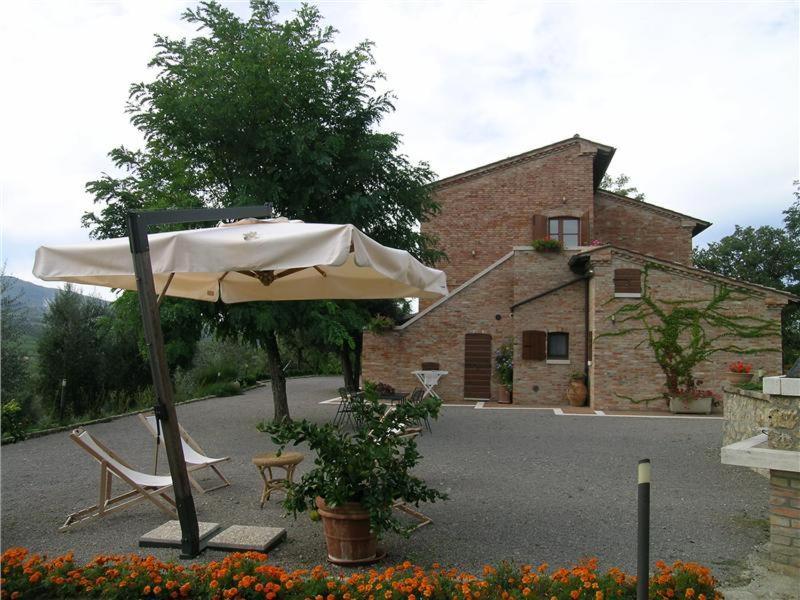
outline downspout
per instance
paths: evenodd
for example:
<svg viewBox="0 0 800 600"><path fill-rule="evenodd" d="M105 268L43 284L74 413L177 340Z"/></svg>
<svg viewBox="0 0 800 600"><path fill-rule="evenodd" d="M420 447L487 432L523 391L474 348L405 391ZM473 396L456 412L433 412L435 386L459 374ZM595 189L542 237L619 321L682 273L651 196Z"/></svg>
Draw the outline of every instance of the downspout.
<svg viewBox="0 0 800 600"><path fill-rule="evenodd" d="M585 351L584 370L587 392L587 401L589 406L591 406L590 386L589 377L589 365L590 355L589 351L590 347L590 320L589 316L590 300L590 280L593 275L593 271L590 267L585 274L585 301L584 305L585 321Z"/></svg>
<svg viewBox="0 0 800 600"><path fill-rule="evenodd" d="M584 305L584 327L585 331L584 340L584 374L587 391L590 389L589 380L589 364L590 356L589 352L590 344L590 281L594 274L590 259L587 254L573 256L569 261L569 266L573 272L580 273L585 282ZM587 398L591 403L591 397Z"/></svg>

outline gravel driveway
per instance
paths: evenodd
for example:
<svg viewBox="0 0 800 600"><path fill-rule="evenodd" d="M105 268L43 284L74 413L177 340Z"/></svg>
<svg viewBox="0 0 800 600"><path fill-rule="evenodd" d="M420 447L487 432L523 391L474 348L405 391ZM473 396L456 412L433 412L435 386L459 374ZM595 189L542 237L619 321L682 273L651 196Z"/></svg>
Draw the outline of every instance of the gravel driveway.
<svg viewBox="0 0 800 600"><path fill-rule="evenodd" d="M544 410L477 410L471 407L448 406L419 443L424 459L415 472L451 497L449 501L422 508L435 522L406 539L390 534L383 543L389 551L388 564L406 559L425 565L435 561L476 572L485 564L505 560L566 565L584 556L600 556L602 567L635 568L636 463L645 456L653 460L651 559L694 560L710 565L721 579L731 581L753 546L766 540L767 480L746 469L720 465L721 420L559 416ZM69 440L65 432L2 447L2 548L20 545L51 554L74 550L79 561L100 553L138 552L137 537L164 522L163 514L145 503L62 534L57 531L67 514L96 501L99 466ZM275 496L263 510L259 509L260 480L249 459L253 454L274 449L268 437L255 430L255 422L271 413L271 392L266 386L235 397L206 400L178 407L181 423L211 456L228 455L233 459L222 467L233 486L195 497L200 521L287 527L289 539L271 553L272 560L285 567L309 566L325 560L321 526L302 514L296 521L285 515ZM152 468L154 442L135 416L92 426L89 430L136 467L149 472ZM335 396L340 378L290 379L288 386L293 417L327 422L337 407L318 403ZM177 550L155 550L163 558L177 559ZM297 471L302 474L313 462L307 458ZM221 556L209 551L205 558Z"/></svg>

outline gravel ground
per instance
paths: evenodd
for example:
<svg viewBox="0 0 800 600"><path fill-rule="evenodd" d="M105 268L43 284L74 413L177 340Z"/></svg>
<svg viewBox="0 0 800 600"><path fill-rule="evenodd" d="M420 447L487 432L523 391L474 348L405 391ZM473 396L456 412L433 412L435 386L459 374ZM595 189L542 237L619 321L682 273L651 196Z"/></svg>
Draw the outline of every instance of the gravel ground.
<svg viewBox="0 0 800 600"><path fill-rule="evenodd" d="M584 556L600 556L602 568L618 566L633 572L635 565L636 463L645 456L653 461L651 559L694 560L709 565L724 582L736 583L749 550L766 540L767 480L746 469L720 465L721 420L555 416L550 411L477 409L450 405L418 443L425 458L415 472L433 486L447 492L451 500L422 508L435 522L406 539L391 534L383 541L389 552L387 564L406 559L425 565L435 561L476 572L485 564L505 560L566 565ZM57 532L67 514L95 502L99 467L70 441L65 432L2 447L2 547L23 546L50 554L73 550L80 561L99 553L138 552L137 537L164 522L164 516L146 503L64 533ZM296 521L285 515L275 496L262 511L258 505L261 483L249 457L275 448L268 438L255 429L255 423L272 412L270 388L253 389L241 396L208 400L178 407L181 423L211 456L228 455L233 459L222 467L233 486L195 497L200 520L232 524L284 526L289 539L271 552L272 561L286 567L310 566L324 561L324 542L320 525L301 514ZM135 416L92 426L90 431L140 470L152 470L153 440ZM332 419L337 407L318 402L336 396L339 378L300 378L288 382L292 416L321 422ZM177 559L177 550L149 550L163 558ZM297 471L302 475L313 463L308 457ZM220 557L219 553L207 552L205 559ZM167 463L162 453L159 470Z"/></svg>

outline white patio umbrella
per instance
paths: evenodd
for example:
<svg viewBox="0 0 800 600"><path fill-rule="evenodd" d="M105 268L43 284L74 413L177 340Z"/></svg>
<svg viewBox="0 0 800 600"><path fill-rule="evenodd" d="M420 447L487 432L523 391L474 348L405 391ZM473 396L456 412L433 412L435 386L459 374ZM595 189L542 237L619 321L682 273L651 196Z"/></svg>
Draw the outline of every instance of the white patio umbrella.
<svg viewBox="0 0 800 600"><path fill-rule="evenodd" d="M446 278L442 271L425 266L407 252L387 247L376 242L352 225L320 224L276 218L267 220L246 219L216 227L154 234L148 236L156 293L161 294L166 288L166 295L213 302L219 300L228 303L268 300L397 298L410 297L437 298L447 294ZM67 246L42 246L37 250L33 273L42 280L62 281L130 290L138 289L128 237Z"/></svg>
<svg viewBox="0 0 800 600"><path fill-rule="evenodd" d="M447 294L445 273L425 266L407 252L382 246L351 225L314 224L280 218L255 219L271 212L271 206L216 209L193 209L127 213L129 237L69 246L42 246L37 250L33 273L42 280L70 282L138 291L157 403L157 417L163 424L164 438L182 534L182 557L196 557L201 549L197 519L185 462L164 349L158 306L165 295L201 300L232 303L263 300L366 299L411 297L436 298ZM237 218L242 220L216 227L147 235L147 227L158 224L200 222Z"/></svg>

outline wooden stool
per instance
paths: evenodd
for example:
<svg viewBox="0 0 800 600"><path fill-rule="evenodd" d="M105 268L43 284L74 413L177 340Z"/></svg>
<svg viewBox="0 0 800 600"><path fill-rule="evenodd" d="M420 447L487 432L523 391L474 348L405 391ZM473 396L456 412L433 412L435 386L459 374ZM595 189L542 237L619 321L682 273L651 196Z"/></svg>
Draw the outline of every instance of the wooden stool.
<svg viewBox="0 0 800 600"><path fill-rule="evenodd" d="M264 487L261 498L261 508L263 508L265 502L269 500L270 495L273 490L287 489L293 482L293 476L296 465L303 461L304 455L297 452L284 452L279 456L275 453L264 453L256 455L252 458L252 462L257 468L261 477L264 482ZM285 477L281 478L276 478L273 474L272 468L279 468L285 470ZM264 473L268 472L268 476Z"/></svg>

